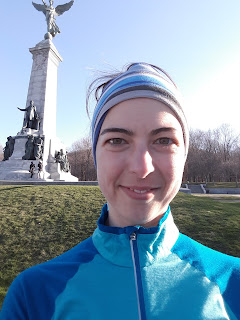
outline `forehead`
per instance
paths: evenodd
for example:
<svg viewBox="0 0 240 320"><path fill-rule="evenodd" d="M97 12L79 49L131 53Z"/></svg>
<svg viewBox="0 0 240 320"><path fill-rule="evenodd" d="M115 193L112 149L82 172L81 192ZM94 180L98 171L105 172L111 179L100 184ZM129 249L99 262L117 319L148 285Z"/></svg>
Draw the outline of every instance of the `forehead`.
<svg viewBox="0 0 240 320"><path fill-rule="evenodd" d="M169 107L160 101L148 98L136 98L127 100L120 103L113 107L108 113L104 121L102 126L101 131L110 126L119 127L125 127L130 128L133 130L139 130L143 129L150 130L160 127L164 127L166 126L174 128L182 133L181 126L174 113Z"/></svg>

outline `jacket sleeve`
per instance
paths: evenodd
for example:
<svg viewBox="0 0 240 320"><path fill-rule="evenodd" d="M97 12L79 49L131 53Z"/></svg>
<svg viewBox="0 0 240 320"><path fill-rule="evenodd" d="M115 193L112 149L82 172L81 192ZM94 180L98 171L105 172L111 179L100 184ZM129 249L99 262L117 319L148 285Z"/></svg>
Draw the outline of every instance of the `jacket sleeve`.
<svg viewBox="0 0 240 320"><path fill-rule="evenodd" d="M10 320L14 319L21 320L26 320L30 319L28 317L26 305L25 296L23 288L21 281L21 277L17 277L13 282L10 287L3 303L2 310L1 308L0 315L0 320Z"/></svg>

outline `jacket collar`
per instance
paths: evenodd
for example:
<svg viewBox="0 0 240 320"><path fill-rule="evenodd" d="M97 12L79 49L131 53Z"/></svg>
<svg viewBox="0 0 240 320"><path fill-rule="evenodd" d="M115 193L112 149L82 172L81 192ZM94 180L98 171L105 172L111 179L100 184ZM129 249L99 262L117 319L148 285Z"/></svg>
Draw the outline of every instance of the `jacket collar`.
<svg viewBox="0 0 240 320"><path fill-rule="evenodd" d="M101 215L98 221L98 226L93 235L93 242L96 248L103 257L112 263L123 266L131 267L132 263L130 243L130 235L135 231L137 238L137 243L140 261L141 266L147 266L164 257L169 255L179 235L179 232L173 220L170 207L159 222L158 226L150 228L146 228L139 226L131 226L122 228L106 226L105 223L108 216L108 208L106 203L102 209Z"/></svg>

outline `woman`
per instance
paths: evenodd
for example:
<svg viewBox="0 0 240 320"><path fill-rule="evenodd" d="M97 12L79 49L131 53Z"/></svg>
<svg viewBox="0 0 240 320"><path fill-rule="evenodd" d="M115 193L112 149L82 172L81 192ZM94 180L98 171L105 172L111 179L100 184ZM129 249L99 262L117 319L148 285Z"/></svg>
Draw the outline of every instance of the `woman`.
<svg viewBox="0 0 240 320"><path fill-rule="evenodd" d="M239 259L222 254L201 245L179 233L171 214L169 204L177 193L181 184L184 166L188 151L189 133L179 93L171 79L161 69L144 63L136 63L100 87L102 91L94 112L92 126L93 153L100 187L107 200L107 205L104 206L93 236L59 257L23 272L13 283L6 298L0 319L152 319L240 319L239 294L239 284L240 264Z"/></svg>

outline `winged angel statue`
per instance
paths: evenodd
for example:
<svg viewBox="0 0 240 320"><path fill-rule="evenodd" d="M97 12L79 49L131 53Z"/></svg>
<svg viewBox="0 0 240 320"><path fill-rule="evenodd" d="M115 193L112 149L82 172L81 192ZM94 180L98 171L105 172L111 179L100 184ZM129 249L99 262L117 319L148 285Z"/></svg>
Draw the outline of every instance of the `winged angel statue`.
<svg viewBox="0 0 240 320"><path fill-rule="evenodd" d="M43 12L46 18L47 26L48 33L45 35L45 39L49 37L49 33L53 38L58 33L60 33L59 27L57 25L55 21L55 17L61 15L66 11L70 9L74 2L74 0L62 5L58 5L55 9L53 6L53 0L49 0L49 4L48 6L44 0L42 0L43 4L39 4L32 2L33 6L39 11Z"/></svg>

